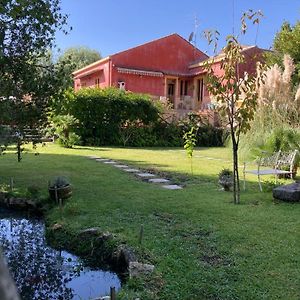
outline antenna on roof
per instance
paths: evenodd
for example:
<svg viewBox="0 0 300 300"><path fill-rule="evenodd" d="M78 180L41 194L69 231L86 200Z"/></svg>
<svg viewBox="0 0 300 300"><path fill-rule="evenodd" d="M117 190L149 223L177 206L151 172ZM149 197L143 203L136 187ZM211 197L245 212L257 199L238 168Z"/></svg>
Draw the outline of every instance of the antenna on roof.
<svg viewBox="0 0 300 300"><path fill-rule="evenodd" d="M188 40L188 41L194 45L194 47L197 47L197 40L196 42L198 28L199 24L199 21L197 17L195 15L194 22L194 31L190 33Z"/></svg>
<svg viewBox="0 0 300 300"><path fill-rule="evenodd" d="M194 32L191 32L189 36L188 40L190 43L193 42Z"/></svg>
<svg viewBox="0 0 300 300"><path fill-rule="evenodd" d="M232 0L232 33L234 37L235 29L235 25L234 27L235 23L234 25L235 13L235 0Z"/></svg>

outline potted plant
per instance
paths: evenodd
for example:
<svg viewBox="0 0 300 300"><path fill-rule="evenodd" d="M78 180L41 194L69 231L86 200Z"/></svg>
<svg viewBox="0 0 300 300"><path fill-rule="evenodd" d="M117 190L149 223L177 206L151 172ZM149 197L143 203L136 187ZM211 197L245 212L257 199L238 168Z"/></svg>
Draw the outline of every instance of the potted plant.
<svg viewBox="0 0 300 300"><path fill-rule="evenodd" d="M53 181L49 183L49 188L48 186L49 194L51 199L57 201L60 199L64 200L72 196L72 189L71 185L68 180L64 177L59 177L61 176L54 178L54 180Z"/></svg>
<svg viewBox="0 0 300 300"><path fill-rule="evenodd" d="M219 178L219 184L223 187L224 191L230 191L231 188L233 184L233 172L227 168L223 168L220 172L218 176Z"/></svg>

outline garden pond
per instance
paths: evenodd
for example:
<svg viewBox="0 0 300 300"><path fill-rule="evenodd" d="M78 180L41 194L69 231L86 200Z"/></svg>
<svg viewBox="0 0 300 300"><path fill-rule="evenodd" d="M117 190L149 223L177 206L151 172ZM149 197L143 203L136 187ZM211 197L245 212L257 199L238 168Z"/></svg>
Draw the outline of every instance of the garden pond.
<svg viewBox="0 0 300 300"><path fill-rule="evenodd" d="M59 251L52 248L46 243L45 234L45 226L42 219L34 218L28 218L14 212L1 208L0 211L0 244L2 248L11 273L16 283L19 292L22 299L61 299L65 300L74 299L93 299L103 296L108 295L111 287L120 288L120 280L116 274L109 271L87 267L81 259L65 251Z"/></svg>

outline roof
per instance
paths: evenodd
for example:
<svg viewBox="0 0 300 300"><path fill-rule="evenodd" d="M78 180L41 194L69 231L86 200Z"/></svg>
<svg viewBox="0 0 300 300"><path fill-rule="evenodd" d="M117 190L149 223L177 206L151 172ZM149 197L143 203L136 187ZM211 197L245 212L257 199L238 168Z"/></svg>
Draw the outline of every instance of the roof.
<svg viewBox="0 0 300 300"><path fill-rule="evenodd" d="M225 56L224 50L223 49L220 53L214 56L208 58L208 59L201 61L198 62L189 66L189 68L194 68L204 66L205 63L215 63L219 62L223 60ZM248 46L250 45L241 45L242 51L243 52L253 48L258 47L254 45Z"/></svg>
<svg viewBox="0 0 300 300"><path fill-rule="evenodd" d="M152 40L142 44L133 47L116 53L108 56L82 68L73 72L72 74L74 77L78 76L82 72L87 71L83 73L86 75L93 73L94 68L111 59L115 56L128 51L150 44L154 42L169 38L170 37L174 36L181 39L186 43L192 47L198 52L205 57L209 58L208 56L199 49L195 47L188 41L177 33L172 33L172 34ZM148 72L152 72L149 70L144 70L144 71ZM181 74L189 76L191 74ZM92 70L88 70L88 69L93 68ZM124 67L122 66L116 66L119 67Z"/></svg>
<svg viewBox="0 0 300 300"><path fill-rule="evenodd" d="M132 50L141 46L144 46L152 43L158 41L169 38L170 37L174 36L178 37L188 44L195 48L196 50L200 52L208 58L209 56L207 55L199 49L191 44L190 42L181 36L177 33L173 33L168 35L149 41L145 43L140 44L136 46L129 48L125 50L120 51L109 56L113 56L125 52Z"/></svg>

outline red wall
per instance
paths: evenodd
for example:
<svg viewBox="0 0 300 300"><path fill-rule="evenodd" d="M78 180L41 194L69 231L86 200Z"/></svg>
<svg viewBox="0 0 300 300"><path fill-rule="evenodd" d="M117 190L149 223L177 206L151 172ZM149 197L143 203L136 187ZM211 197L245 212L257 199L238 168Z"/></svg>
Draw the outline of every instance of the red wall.
<svg viewBox="0 0 300 300"><path fill-rule="evenodd" d="M121 81L125 82L125 88L126 90L138 93L143 93L150 94L154 96L163 96L164 94L164 77L157 77L151 76L139 75L120 73L117 71L115 67L113 67L112 72L112 85L116 87L118 87L118 82Z"/></svg>
<svg viewBox="0 0 300 300"><path fill-rule="evenodd" d="M81 86L82 87L91 87L95 86L95 81L98 77L100 80L99 88L104 88L109 86L110 78L110 61L108 60L101 63L92 66L85 69L80 72L76 73L75 77L74 78L74 83L75 91L79 90Z"/></svg>

